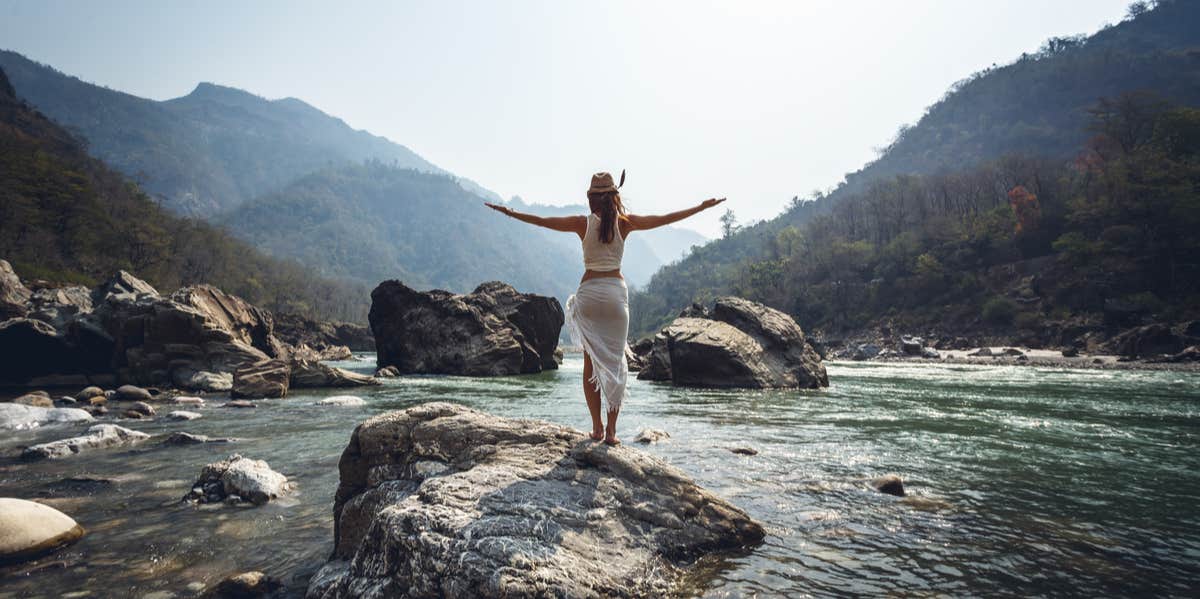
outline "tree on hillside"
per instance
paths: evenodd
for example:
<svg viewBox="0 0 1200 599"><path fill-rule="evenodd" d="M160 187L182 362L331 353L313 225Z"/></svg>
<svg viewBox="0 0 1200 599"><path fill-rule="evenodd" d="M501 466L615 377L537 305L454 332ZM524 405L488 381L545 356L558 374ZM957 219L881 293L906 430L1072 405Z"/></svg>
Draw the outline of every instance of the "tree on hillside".
<svg viewBox="0 0 1200 599"><path fill-rule="evenodd" d="M735 214L731 209L727 209L723 215L720 218L722 229L723 237L728 239L741 228L737 224L737 220Z"/></svg>

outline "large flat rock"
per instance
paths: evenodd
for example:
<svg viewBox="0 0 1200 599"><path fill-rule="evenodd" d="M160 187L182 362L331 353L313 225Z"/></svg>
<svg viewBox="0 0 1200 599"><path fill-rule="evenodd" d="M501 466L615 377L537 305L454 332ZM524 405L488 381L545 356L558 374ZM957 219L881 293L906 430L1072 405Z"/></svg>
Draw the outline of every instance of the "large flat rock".
<svg viewBox="0 0 1200 599"><path fill-rule="evenodd" d="M14 403L0 403L0 430L20 430L34 428L39 426L64 423L87 422L94 420L92 415L82 409L72 408L47 408Z"/></svg>
<svg viewBox="0 0 1200 599"><path fill-rule="evenodd" d="M756 545L764 536L763 528L740 509L698 486L680 470L640 450L594 442L574 429L539 421L500 418L453 404L431 403L370 418L356 429L340 461L340 481L335 500L335 553L309 585L308 598L375 597L640 597L666 594L697 558L711 552L739 550Z"/></svg>

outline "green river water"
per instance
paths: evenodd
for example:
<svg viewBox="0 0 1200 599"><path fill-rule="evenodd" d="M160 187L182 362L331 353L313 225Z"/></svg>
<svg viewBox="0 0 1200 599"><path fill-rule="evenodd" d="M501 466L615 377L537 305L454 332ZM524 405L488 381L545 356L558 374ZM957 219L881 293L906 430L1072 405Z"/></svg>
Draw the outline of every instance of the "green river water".
<svg viewBox="0 0 1200 599"><path fill-rule="evenodd" d="M684 389L632 380L620 427L627 444L641 427L664 428L672 438L645 448L687 472L703 485L740 506L766 526L768 539L748 554L719 560L684 595L705 597L882 595L929 596L1197 596L1200 578L1200 373L1070 370L1016 366L833 362L828 365L832 386L828 390L751 392ZM255 410L220 408L221 398L211 398L199 421L122 421L125 426L157 435L178 430L240 439L234 444L164 448L153 441L131 449L102 450L55 461L24 463L16 458L21 447L76 434L83 426L5 433L0 444L0 496L37 498L75 517L89 532L81 542L52 556L0 571L0 597L188 597L232 572L257 568L284 580L288 596L301 596L307 579L330 552L337 460L355 425L373 414L435 400L456 402L504 416L535 417L583 428L588 423L581 394L581 358L569 354L560 371L507 378L401 377L376 388L351 390L368 401L366 408L316 407L314 400L343 391L295 392L286 399L261 401ZM203 465L234 452L265 460L299 485L296 494L259 508L197 507L179 503ZM866 482L887 472L903 476L910 494L903 499L876 493ZM101 484L64 484L64 478L84 476L111 479ZM364 372L373 370L373 359L336 364ZM760 453L742 457L729 448L751 446Z"/></svg>

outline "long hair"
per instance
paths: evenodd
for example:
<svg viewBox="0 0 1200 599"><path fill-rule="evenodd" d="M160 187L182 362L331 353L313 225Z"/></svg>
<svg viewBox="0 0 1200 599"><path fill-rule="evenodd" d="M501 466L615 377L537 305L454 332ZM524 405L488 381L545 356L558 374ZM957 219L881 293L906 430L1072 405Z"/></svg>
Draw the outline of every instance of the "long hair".
<svg viewBox="0 0 1200 599"><path fill-rule="evenodd" d="M597 193L588 193L589 207L592 212L598 214L601 218L599 237L603 243L611 243L618 232L617 224L619 217L624 216L626 212L621 200L619 192L609 191Z"/></svg>

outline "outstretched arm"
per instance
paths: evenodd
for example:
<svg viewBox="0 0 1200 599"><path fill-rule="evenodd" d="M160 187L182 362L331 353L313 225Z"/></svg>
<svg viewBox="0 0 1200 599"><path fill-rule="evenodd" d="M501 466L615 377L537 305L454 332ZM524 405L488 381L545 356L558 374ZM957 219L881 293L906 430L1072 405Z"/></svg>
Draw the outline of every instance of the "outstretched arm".
<svg viewBox="0 0 1200 599"><path fill-rule="evenodd" d="M627 215L633 230L648 230L677 222L694 215L704 210L716 206L725 201L725 198L717 199L713 198L704 201L698 205L693 207L662 215Z"/></svg>
<svg viewBox="0 0 1200 599"><path fill-rule="evenodd" d="M573 232L582 236L586 227L586 218L581 216L545 217L518 212L505 206L484 202L487 207L524 222L562 232Z"/></svg>

